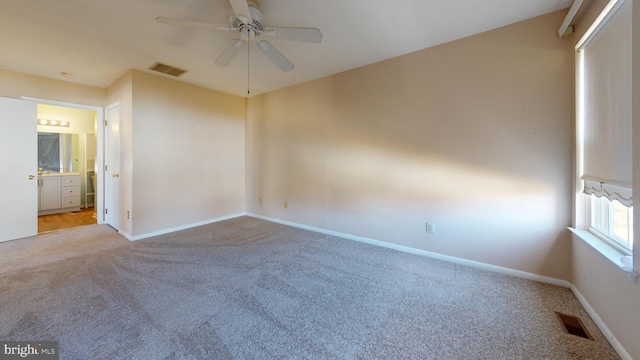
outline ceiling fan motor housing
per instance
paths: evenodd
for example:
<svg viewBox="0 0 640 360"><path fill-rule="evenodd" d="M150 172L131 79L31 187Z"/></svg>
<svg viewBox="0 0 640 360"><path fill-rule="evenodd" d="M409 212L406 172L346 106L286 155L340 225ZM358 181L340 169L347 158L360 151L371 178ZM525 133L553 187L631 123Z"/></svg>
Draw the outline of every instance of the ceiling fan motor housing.
<svg viewBox="0 0 640 360"><path fill-rule="evenodd" d="M252 1L248 1L249 9L252 19L252 24L246 24L235 15L232 9L230 20L233 28L239 28L250 27L253 31L257 30L261 31L264 30L264 16L260 10L258 9L257 4Z"/></svg>

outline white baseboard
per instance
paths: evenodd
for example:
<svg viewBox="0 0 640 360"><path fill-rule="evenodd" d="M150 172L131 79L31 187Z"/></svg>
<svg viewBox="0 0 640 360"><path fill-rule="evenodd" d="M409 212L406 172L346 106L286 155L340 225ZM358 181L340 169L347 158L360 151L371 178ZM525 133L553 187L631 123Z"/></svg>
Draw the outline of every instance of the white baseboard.
<svg viewBox="0 0 640 360"><path fill-rule="evenodd" d="M623 360L634 360L631 356L613 334L586 299L575 286L571 284L570 288L574 295L578 300L607 340L618 354Z"/></svg>
<svg viewBox="0 0 640 360"><path fill-rule="evenodd" d="M132 236L129 234L125 232L120 230L115 230L119 233L118 234L126 238L127 240L132 241L134 240Z"/></svg>
<svg viewBox="0 0 640 360"><path fill-rule="evenodd" d="M343 238L392 249L408 253L419 255L452 263L504 274L526 279L559 286L570 289L614 349L623 360L633 360L624 347L619 343L614 335L591 306L586 299L572 283L568 281L539 275L518 270L493 265L436 253L366 238L305 225L281 220L251 213L247 213L244 215L256 218L285 225Z"/></svg>
<svg viewBox="0 0 640 360"><path fill-rule="evenodd" d="M353 235L295 223L250 213L245 215L257 218L294 227L352 240L409 253L423 256L452 263L490 271L509 275L517 277L570 288L573 285L568 281L539 275L522 271L479 262L432 252L395 244L372 239Z"/></svg>
<svg viewBox="0 0 640 360"><path fill-rule="evenodd" d="M177 227L165 229L156 232L148 233L140 235L132 236L119 231L119 233L129 240L134 241L140 240L152 237L166 234L191 228L201 226L235 218L246 215L244 213L240 213L221 217L204 221L185 225Z"/></svg>

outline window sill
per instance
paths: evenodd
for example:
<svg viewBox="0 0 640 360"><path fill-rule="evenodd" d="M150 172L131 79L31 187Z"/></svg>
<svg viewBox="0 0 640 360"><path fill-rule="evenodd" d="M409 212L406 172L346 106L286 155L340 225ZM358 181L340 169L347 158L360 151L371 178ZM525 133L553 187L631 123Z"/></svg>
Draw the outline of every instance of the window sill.
<svg viewBox="0 0 640 360"><path fill-rule="evenodd" d="M608 245L597 237L586 230L580 230L569 227L568 229L579 238L590 246L602 255L614 265L619 268L630 281L635 284L639 275L631 268L624 265L621 260L625 254Z"/></svg>

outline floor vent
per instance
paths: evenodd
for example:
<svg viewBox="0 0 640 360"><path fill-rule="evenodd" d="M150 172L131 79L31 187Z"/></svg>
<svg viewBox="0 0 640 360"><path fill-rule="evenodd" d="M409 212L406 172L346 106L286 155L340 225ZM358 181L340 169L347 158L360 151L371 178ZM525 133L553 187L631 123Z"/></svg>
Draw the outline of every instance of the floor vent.
<svg viewBox="0 0 640 360"><path fill-rule="evenodd" d="M570 315L555 312L562 325L566 333L581 337L587 339L594 341L593 338L584 326L584 325L580 318Z"/></svg>
<svg viewBox="0 0 640 360"><path fill-rule="evenodd" d="M182 75L188 71L186 70L185 70L158 62L155 63L155 64L149 67L149 69L155 71L176 77L178 77Z"/></svg>

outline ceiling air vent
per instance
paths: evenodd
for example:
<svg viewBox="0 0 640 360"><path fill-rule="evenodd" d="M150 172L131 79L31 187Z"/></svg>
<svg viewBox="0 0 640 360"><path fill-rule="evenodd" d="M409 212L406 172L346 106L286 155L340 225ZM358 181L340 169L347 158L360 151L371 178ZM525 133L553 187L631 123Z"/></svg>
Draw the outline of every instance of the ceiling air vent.
<svg viewBox="0 0 640 360"><path fill-rule="evenodd" d="M151 70L176 77L178 77L182 75L188 71L179 68L168 65L158 62L155 63L155 64L148 68Z"/></svg>

